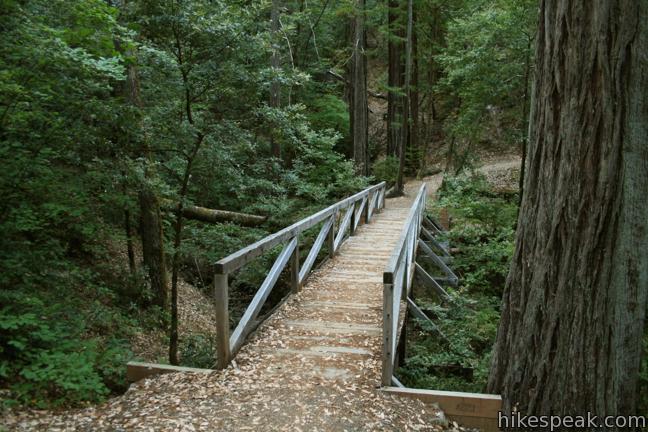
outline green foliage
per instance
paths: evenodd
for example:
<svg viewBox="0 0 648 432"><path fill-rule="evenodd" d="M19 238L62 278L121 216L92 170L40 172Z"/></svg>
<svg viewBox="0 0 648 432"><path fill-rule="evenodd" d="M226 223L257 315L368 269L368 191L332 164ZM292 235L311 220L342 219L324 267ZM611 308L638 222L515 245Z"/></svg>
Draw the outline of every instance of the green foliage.
<svg viewBox="0 0 648 432"><path fill-rule="evenodd" d="M378 181L386 181L388 185L392 185L396 183L398 175L399 167L399 162L398 158L392 156L388 156L384 158L375 162L373 166L372 171L374 177Z"/></svg>
<svg viewBox="0 0 648 432"><path fill-rule="evenodd" d="M460 296L455 296L455 304L443 306L433 303L419 302L421 307L427 311L428 315L434 317L434 323L447 339L440 338L426 321L415 322L415 337L408 354L406 366L399 369L399 374L411 387L481 392L487 379L491 346L495 338L499 319L498 306L498 299L483 297L477 301L464 299Z"/></svg>
<svg viewBox="0 0 648 432"><path fill-rule="evenodd" d="M533 75L533 47L537 18L537 2L532 0L463 0L455 2L446 2L432 8L432 14L446 26L443 46L436 43L433 60L443 70L443 74L432 90L441 106L444 133L448 136L448 160L456 170L466 165L475 154L478 148L488 147L500 149L510 149L521 142L526 132L530 80Z"/></svg>
<svg viewBox="0 0 648 432"><path fill-rule="evenodd" d="M483 176L475 174L463 174L458 176L444 178L441 190L442 196L437 205L448 209L457 221L449 234L450 242L460 248L460 252L453 261L453 268L463 275L462 285L465 289L500 296L508 271L508 264L514 248L514 225L517 215L517 195L493 192Z"/></svg>
<svg viewBox="0 0 648 432"><path fill-rule="evenodd" d="M351 148L350 127L347 105L343 100L334 94L324 93L326 94L316 94L304 101L308 108L308 118L312 126L316 129L321 130L325 130L329 129L341 134L342 138L339 142L343 145L338 147L341 152Z"/></svg>
<svg viewBox="0 0 648 432"><path fill-rule="evenodd" d="M130 354L122 342L112 339L105 341L100 338L82 338L84 324L81 319L54 305L48 306L36 298L24 298L20 300L14 299L12 306L3 308L0 313L0 382L9 385L10 396L3 404L29 403L41 407L61 405L86 401L100 401L113 389L123 382L123 363Z"/></svg>
<svg viewBox="0 0 648 432"><path fill-rule="evenodd" d="M514 246L514 225L516 217L516 197L495 193L482 176L463 174L456 177L445 177L441 190L441 196L434 206L438 208L446 207L453 220L453 227L448 234L449 243L460 251L454 255L451 267L460 278L460 287L455 290L447 287L454 300L454 304L440 304L427 293L417 293L417 301L447 338L442 338L425 322L416 322L416 330L406 364L399 372L405 383L413 387L482 392L487 380L491 348L495 339L499 317L500 301ZM434 275L436 270L431 266L425 266L427 271Z"/></svg>

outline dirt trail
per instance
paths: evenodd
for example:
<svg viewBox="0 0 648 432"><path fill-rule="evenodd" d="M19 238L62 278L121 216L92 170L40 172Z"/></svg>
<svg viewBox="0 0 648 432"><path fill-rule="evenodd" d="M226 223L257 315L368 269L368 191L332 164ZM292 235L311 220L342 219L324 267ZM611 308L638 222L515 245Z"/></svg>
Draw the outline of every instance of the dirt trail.
<svg viewBox="0 0 648 432"><path fill-rule="evenodd" d="M510 187L517 187L517 181L512 172L519 171L521 160L520 156L510 155L505 155L500 157L489 158L480 166L476 168L476 171L486 176L489 182L497 184L504 183ZM427 194L430 198L435 196L443 181L443 173L439 173L434 175L425 177L420 180L414 180L407 183L406 190L411 190L418 187L422 182L428 183L428 190Z"/></svg>

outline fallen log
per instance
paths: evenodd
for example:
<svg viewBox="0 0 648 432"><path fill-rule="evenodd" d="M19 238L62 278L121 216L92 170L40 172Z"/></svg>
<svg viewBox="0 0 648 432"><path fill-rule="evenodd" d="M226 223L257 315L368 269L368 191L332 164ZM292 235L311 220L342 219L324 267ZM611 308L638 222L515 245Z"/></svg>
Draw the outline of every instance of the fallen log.
<svg viewBox="0 0 648 432"><path fill-rule="evenodd" d="M266 221L268 217L230 211L213 209L197 206L185 206L182 210L183 217L193 220L197 220L210 223L215 223L232 222L243 226L252 227L258 226ZM164 200L163 205L166 210L175 211L176 206L171 200Z"/></svg>

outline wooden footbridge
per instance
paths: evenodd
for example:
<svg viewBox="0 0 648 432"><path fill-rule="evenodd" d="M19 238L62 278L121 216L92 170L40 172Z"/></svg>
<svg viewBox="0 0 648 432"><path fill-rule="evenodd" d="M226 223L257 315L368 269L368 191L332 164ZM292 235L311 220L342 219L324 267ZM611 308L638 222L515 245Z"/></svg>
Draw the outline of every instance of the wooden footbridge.
<svg viewBox="0 0 648 432"><path fill-rule="evenodd" d="M398 359L398 343L405 314L410 313L421 319L429 319L410 297L414 277L442 296L448 296L443 285L454 285L459 281L447 264L450 256L439 236L444 227L426 215L427 184L418 182L404 197L385 200L385 183L370 187L218 261L213 289L217 304L218 380L209 382L217 389L210 396L219 400L218 408L211 407L219 430L246 430L246 426L257 426L250 429L285 430L405 430L425 428L436 422L439 408L426 402L437 402L448 415L474 425L484 425L484 418L496 416L500 398L462 393L422 391L404 388L393 375ZM230 275L257 257L284 246L241 319L231 333L228 302ZM282 277L290 281L292 294L263 321L258 318L273 288ZM434 263L445 276L433 278L417 262L417 258ZM309 249L304 248L304 231L319 227L319 232Z"/></svg>

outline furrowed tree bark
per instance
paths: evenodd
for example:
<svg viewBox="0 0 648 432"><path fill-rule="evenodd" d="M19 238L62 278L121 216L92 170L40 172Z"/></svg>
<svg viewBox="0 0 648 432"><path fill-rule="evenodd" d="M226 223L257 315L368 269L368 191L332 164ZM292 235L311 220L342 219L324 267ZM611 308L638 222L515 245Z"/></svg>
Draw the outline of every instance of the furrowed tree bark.
<svg viewBox="0 0 648 432"><path fill-rule="evenodd" d="M503 298L503 308L487 391L502 394L505 413L515 409L528 414L572 414L623 415L634 414L648 287L648 204L646 197L648 168L648 2L629 0L542 0L536 46L536 73L531 106L527 172L518 224L516 247Z"/></svg>
<svg viewBox="0 0 648 432"><path fill-rule="evenodd" d="M353 55L350 68L351 74L351 99L350 104L351 134L353 138L353 157L357 173L365 176L369 174L368 145L368 113L367 90L367 74L365 49L366 45L365 40L365 0L357 0L355 7L356 7L353 23Z"/></svg>
<svg viewBox="0 0 648 432"><path fill-rule="evenodd" d="M124 211L124 227L126 235L128 260L130 273L133 274L137 271L136 265L134 248L132 231L131 222L131 216L130 211L127 207Z"/></svg>
<svg viewBox="0 0 648 432"><path fill-rule="evenodd" d="M521 158L519 186L518 210L521 205L524 189L524 183L527 147L528 137L529 117L529 84L531 72L531 65L532 61L531 56L531 46L532 38L528 37L528 46L527 55L525 61L524 90L522 104L522 123L525 134L522 138L520 143L521 151Z"/></svg>

